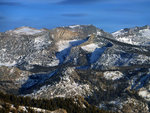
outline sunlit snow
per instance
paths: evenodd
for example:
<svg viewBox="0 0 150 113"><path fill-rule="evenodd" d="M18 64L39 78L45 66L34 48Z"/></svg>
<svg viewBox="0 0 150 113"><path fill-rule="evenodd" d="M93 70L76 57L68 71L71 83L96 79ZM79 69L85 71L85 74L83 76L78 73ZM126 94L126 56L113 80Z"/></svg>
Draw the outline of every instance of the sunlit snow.
<svg viewBox="0 0 150 113"><path fill-rule="evenodd" d="M143 29L145 30L140 30L139 33L141 33L143 37L150 38L150 29Z"/></svg>
<svg viewBox="0 0 150 113"><path fill-rule="evenodd" d="M37 33L41 33L43 31L32 28L26 27L20 27L22 28L15 29L13 32L13 33L20 34L33 35Z"/></svg>
<svg viewBox="0 0 150 113"><path fill-rule="evenodd" d="M92 43L81 47L82 49L89 52L93 52L97 47L98 49L98 45L94 43Z"/></svg>
<svg viewBox="0 0 150 113"><path fill-rule="evenodd" d="M109 80L115 80L119 79L123 77L123 74L121 72L117 71L108 71L104 72L104 77Z"/></svg>
<svg viewBox="0 0 150 113"><path fill-rule="evenodd" d="M68 26L71 28L80 27L80 25L71 25L73 26Z"/></svg>
<svg viewBox="0 0 150 113"><path fill-rule="evenodd" d="M0 66L6 66L10 67L15 65L16 63L16 61L12 61L14 62L3 62L5 63L1 62L0 61Z"/></svg>

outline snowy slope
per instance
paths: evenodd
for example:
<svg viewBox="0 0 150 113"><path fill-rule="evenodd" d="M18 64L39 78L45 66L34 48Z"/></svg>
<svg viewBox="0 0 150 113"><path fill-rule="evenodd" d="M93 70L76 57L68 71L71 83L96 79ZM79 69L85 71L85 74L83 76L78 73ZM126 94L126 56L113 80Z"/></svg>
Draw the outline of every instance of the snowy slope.
<svg viewBox="0 0 150 113"><path fill-rule="evenodd" d="M119 42L124 42L129 44L138 45L149 45L150 39L150 28L149 26L146 26L142 27L128 28L120 30L113 33L112 34L116 40L121 41Z"/></svg>
<svg viewBox="0 0 150 113"><path fill-rule="evenodd" d="M14 34L27 35L33 35L39 33L43 32L41 31L43 30L40 30L28 27L21 27L12 31L8 31L14 33Z"/></svg>
<svg viewBox="0 0 150 113"><path fill-rule="evenodd" d="M89 44L84 46L81 46L82 49L89 52L93 52L97 47L98 49L98 45L94 43Z"/></svg>

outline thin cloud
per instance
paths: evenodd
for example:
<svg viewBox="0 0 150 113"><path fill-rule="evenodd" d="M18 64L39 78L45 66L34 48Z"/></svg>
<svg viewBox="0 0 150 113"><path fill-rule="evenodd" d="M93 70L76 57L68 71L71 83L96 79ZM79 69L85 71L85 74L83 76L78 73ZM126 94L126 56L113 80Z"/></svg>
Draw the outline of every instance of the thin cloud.
<svg viewBox="0 0 150 113"><path fill-rule="evenodd" d="M81 13L73 14L69 13L71 14L67 13L69 14L62 14L62 16L69 17L84 17L88 15L88 14Z"/></svg>
<svg viewBox="0 0 150 113"><path fill-rule="evenodd" d="M16 2L0 2L0 6L19 6L23 4Z"/></svg>

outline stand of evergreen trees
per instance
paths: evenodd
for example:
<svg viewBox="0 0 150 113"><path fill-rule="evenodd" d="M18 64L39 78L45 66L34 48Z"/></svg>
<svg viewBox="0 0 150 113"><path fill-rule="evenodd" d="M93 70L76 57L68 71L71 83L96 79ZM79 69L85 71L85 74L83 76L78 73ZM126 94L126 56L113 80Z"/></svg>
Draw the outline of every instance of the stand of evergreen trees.
<svg viewBox="0 0 150 113"><path fill-rule="evenodd" d="M48 110L52 111L56 110L60 108L64 109L68 112L66 113L111 113L113 112L104 111L106 110L101 110L95 106L87 104L86 106L85 104L86 108L84 108L75 103L73 98L54 98L49 100L43 99L33 99L29 97L17 96L10 94L4 94L0 92L0 101L1 101L12 104L17 108L19 107L17 106L22 106L35 107ZM5 110L7 110L7 106L6 105ZM1 113L5 111L3 110L4 111L0 111Z"/></svg>

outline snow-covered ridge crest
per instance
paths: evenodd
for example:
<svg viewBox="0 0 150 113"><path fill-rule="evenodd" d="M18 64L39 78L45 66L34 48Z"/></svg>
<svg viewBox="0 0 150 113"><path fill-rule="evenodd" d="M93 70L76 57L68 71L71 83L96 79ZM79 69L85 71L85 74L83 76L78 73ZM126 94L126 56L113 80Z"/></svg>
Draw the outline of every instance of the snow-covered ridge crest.
<svg viewBox="0 0 150 113"><path fill-rule="evenodd" d="M143 29L145 30L140 30L139 33L141 33L143 37L145 37L150 38L150 29Z"/></svg>
<svg viewBox="0 0 150 113"><path fill-rule="evenodd" d="M22 26L24 27L17 28L13 30L11 30L5 33L10 33L22 35L31 35L38 34L44 31L43 29L39 30L40 29L30 28L32 27Z"/></svg>
<svg viewBox="0 0 150 113"><path fill-rule="evenodd" d="M150 28L150 26L148 25L144 25L146 26L140 27L126 28L122 29L112 33L113 36L118 36L131 34L139 32L140 33L144 33L144 34L148 32L149 32Z"/></svg>
<svg viewBox="0 0 150 113"><path fill-rule="evenodd" d="M72 25L68 27L72 28L81 27L79 26L81 25Z"/></svg>
<svg viewBox="0 0 150 113"><path fill-rule="evenodd" d="M125 32L124 29L121 29L121 30L114 32L111 34L115 37L116 36L123 35L121 34L127 33L127 31Z"/></svg>
<svg viewBox="0 0 150 113"><path fill-rule="evenodd" d="M85 26L91 26L91 24L87 25L73 25L67 26L72 29L77 28L81 28Z"/></svg>
<svg viewBox="0 0 150 113"><path fill-rule="evenodd" d="M150 39L150 26L146 25L147 26L140 27L128 28L122 29L111 34L114 36L114 39L119 41L122 42L135 45L144 45L142 46L147 45L149 45Z"/></svg>

